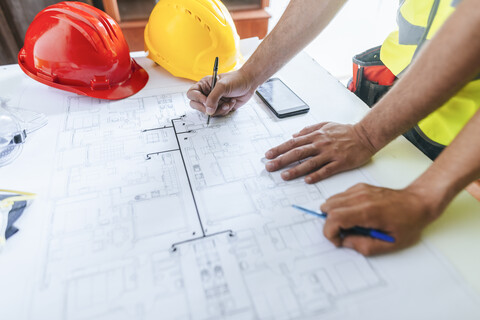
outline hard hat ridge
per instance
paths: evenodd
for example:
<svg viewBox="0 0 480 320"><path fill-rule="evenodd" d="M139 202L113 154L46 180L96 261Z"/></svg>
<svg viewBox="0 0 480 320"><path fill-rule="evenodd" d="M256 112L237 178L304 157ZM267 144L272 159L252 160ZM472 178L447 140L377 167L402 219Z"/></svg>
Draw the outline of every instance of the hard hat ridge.
<svg viewBox="0 0 480 320"><path fill-rule="evenodd" d="M191 79L196 81L210 73L215 57L219 56L219 72L227 72L239 67L243 60L239 50L239 38L233 20L225 6L219 0L160 0L151 13L144 35L145 47L149 58L153 60L175 76Z"/></svg>
<svg viewBox="0 0 480 320"><path fill-rule="evenodd" d="M148 79L148 73L130 58L129 49L119 25L104 12L86 4L78 2L62 2L48 7L40 12L29 27L25 39L25 45L18 54L19 65L26 74L38 81L53 87L81 94L104 99L119 99L127 97L137 92L144 87Z"/></svg>

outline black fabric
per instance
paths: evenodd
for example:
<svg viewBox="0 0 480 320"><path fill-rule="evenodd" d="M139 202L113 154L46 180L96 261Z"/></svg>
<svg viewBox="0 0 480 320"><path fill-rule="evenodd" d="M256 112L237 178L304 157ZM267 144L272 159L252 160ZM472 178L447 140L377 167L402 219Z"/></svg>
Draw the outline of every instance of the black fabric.
<svg viewBox="0 0 480 320"><path fill-rule="evenodd" d="M445 147L437 145L434 145L417 132L415 128L410 129L410 130L403 134L403 136L417 148L433 161L437 158L439 154L443 151ZM369 105L370 108L373 107Z"/></svg>
<svg viewBox="0 0 480 320"><path fill-rule="evenodd" d="M13 205L11 209L8 214L8 221L6 230L5 234L5 238L7 239L13 235L17 232L18 232L18 228L14 227L13 225L23 213L25 209L27 202L25 201L18 201L13 204ZM2 194L4 195L0 195L0 201L8 197L14 196L18 196L14 194L12 195L8 195Z"/></svg>
<svg viewBox="0 0 480 320"><path fill-rule="evenodd" d="M391 85L385 86L387 85L380 85L367 79L363 77L363 70L361 67L358 72L359 79L357 82L357 89L355 93L356 95L370 107L371 107L381 99L388 91L392 87Z"/></svg>
<svg viewBox="0 0 480 320"><path fill-rule="evenodd" d="M378 46L356 55L352 59L353 63L359 67L357 74L355 94L370 107L380 100L383 95L390 89L392 85L381 85L364 77L364 69L373 66L382 66L384 65L380 58L380 54L381 46Z"/></svg>
<svg viewBox="0 0 480 320"><path fill-rule="evenodd" d="M377 46L377 47L372 48L354 56L352 59L353 63L354 63L360 66L373 66L384 65L382 61L380 59L380 54L381 46Z"/></svg>
<svg viewBox="0 0 480 320"><path fill-rule="evenodd" d="M370 66L377 66L384 65L380 59L380 51L381 45L356 55L352 58L353 62L359 66L356 82L357 84L355 94L371 108L377 102L386 94L393 85L384 86L369 80L363 76L364 68ZM413 128L403 134L405 138L432 160L435 160L438 155L443 151L444 147L436 144L433 144L427 139L417 132L415 128Z"/></svg>
<svg viewBox="0 0 480 320"><path fill-rule="evenodd" d="M406 139L408 140L428 157L433 161L437 158L439 154L443 151L445 147L437 145L432 144L424 138L417 132L415 128L410 129L410 130L403 134Z"/></svg>

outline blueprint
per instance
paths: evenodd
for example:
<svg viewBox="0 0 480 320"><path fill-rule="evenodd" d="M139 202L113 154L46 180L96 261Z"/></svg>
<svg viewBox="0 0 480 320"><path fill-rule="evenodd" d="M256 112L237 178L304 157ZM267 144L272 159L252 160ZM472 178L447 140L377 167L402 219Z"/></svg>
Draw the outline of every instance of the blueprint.
<svg viewBox="0 0 480 320"><path fill-rule="evenodd" d="M50 119L51 124L58 126L52 175L43 235L41 268L35 274L26 299L26 319L141 319L209 320L218 319L343 319L347 318L392 319L452 319L451 304L456 306L455 316L470 320L480 313L478 301L452 269L425 243L393 255L368 259L349 249L337 249L322 236L323 220L297 212L291 205L296 204L315 210L326 198L359 182L376 183L361 169L341 174L314 185L306 185L302 179L284 182L278 172L270 173L265 170L264 152L287 139L301 127L323 120L316 118L315 112L285 120L275 119L256 96L248 104L226 117L213 119L206 127L206 116L188 107L185 87L171 87L151 91L120 101L106 101L70 95L64 99L64 113Z"/></svg>

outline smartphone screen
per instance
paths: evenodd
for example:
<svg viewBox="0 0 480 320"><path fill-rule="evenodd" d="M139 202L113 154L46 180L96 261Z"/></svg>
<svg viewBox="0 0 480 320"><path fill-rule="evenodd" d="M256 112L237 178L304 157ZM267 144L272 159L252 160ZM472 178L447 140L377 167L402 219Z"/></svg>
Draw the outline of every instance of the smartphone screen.
<svg viewBox="0 0 480 320"><path fill-rule="evenodd" d="M271 78L259 87L256 92L259 96L274 113L277 117L282 118L299 114L309 112L309 106L303 101L287 86L278 78Z"/></svg>

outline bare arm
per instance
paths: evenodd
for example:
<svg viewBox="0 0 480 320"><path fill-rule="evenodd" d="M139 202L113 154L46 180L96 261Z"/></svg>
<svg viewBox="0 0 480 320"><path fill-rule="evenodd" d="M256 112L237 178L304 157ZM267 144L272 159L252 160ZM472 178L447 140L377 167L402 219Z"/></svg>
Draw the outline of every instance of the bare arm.
<svg viewBox="0 0 480 320"><path fill-rule="evenodd" d="M213 115L224 115L244 105L254 93L255 89L272 75L301 50L325 28L346 1L347 0L291 0L287 8L276 26L255 51L242 68L236 71L220 75L214 90L210 89L211 77L205 77L191 87L187 93L187 97L191 100L190 104L192 108Z"/></svg>
<svg viewBox="0 0 480 320"><path fill-rule="evenodd" d="M245 64L242 69L246 72L256 87L265 81L300 51L318 35L329 23L347 0L292 0L289 4L277 25L259 46L252 56Z"/></svg>
<svg viewBox="0 0 480 320"><path fill-rule="evenodd" d="M306 158L311 158L281 174L284 179L289 180L307 174L306 183L313 183L339 172L355 168L367 162L373 154L399 135L406 131L427 115L438 108L480 72L480 38L477 33L480 28L480 11L478 7L480 0L464 0L433 38L421 51L406 73L360 122L352 126L329 123L322 123L306 128L294 135L293 139L268 151L266 157L273 160L266 164L267 170L274 171Z"/></svg>
<svg viewBox="0 0 480 320"><path fill-rule="evenodd" d="M432 165L424 173L405 189L398 190L376 187L364 184L357 185L344 192L331 197L322 205L321 210L330 213L324 227L324 235L336 245L352 248L365 255L373 255L393 251L407 247L415 243L420 238L422 230L430 223L440 216L452 199L473 180L480 178L480 117L480 111L477 112L454 140L439 156ZM355 236L341 237L341 230L350 228L354 226L361 226L382 230L390 234L396 239L396 243L389 243L367 237Z"/></svg>
<svg viewBox="0 0 480 320"><path fill-rule="evenodd" d="M424 173L406 188L399 190L375 187L363 184L357 185L344 192L330 198L322 206L322 210L330 212L324 228L324 233L335 245L353 248L366 255L377 254L397 250L411 245L418 240L424 227L439 217L453 198L472 181L480 178L480 112L478 110L453 141ZM397 135L401 133L438 107L480 72L480 39L476 33L480 26L480 12L477 8L479 0L465 0L442 28L434 39L423 51L406 75L397 85L360 123L375 148L380 148ZM396 238L396 242L392 244L369 238L356 236L341 237L341 231L356 225L384 230Z"/></svg>
<svg viewBox="0 0 480 320"><path fill-rule="evenodd" d="M396 137L405 132L429 114L438 108L476 76L480 73L480 39L479 35L480 25L480 12L478 8L480 1L476 0L464 0L441 28L430 42L426 44L408 70L384 98L379 101L372 110L358 125L368 138L376 150L380 149Z"/></svg>

